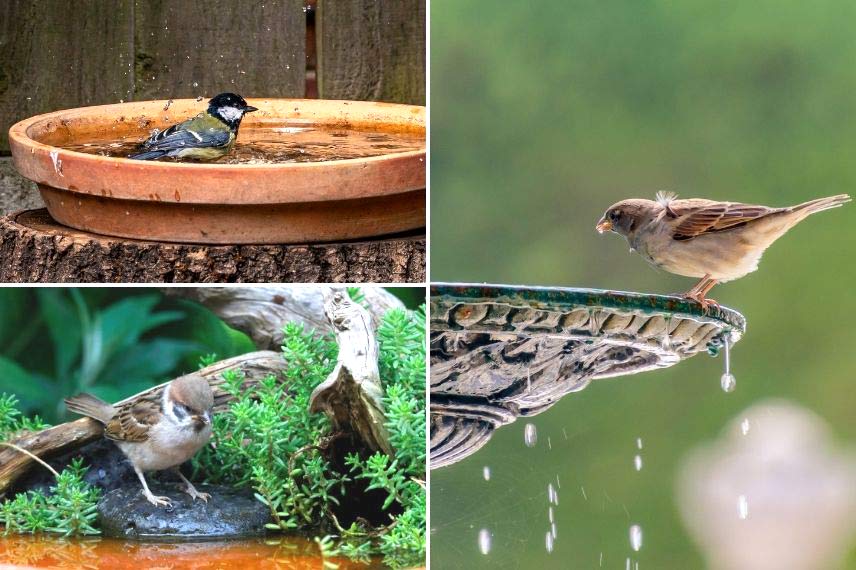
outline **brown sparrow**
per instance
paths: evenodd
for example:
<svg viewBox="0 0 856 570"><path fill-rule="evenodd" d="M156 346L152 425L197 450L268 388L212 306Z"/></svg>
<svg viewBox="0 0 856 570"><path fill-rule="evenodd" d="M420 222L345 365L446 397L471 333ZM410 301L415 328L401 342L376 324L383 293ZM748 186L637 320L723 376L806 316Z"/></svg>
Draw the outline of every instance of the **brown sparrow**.
<svg viewBox="0 0 856 570"><path fill-rule="evenodd" d="M190 458L209 441L212 434L211 419L213 404L213 393L207 381L200 376L190 375L172 381L162 389L114 406L92 395L85 393L65 400L68 410L94 419L105 425L105 436L114 441L130 461L142 485L146 499L154 505L172 505L168 497L156 496L151 493L144 477L144 472L170 469L176 472L184 483L186 492L194 499L199 498L207 502L211 495L199 491L179 472L179 466Z"/></svg>
<svg viewBox="0 0 856 570"><path fill-rule="evenodd" d="M702 279L683 296L698 302L704 307L716 302L705 297L715 284L740 278L755 270L764 251L775 241L795 225L811 214L840 206L849 201L850 197L845 194L813 200L790 207L778 208L730 202L720 202L702 199L677 200L673 193L657 193L656 201L641 199L624 200L611 206L595 226L598 232L612 231L625 237L631 247L650 263L671 273Z"/></svg>

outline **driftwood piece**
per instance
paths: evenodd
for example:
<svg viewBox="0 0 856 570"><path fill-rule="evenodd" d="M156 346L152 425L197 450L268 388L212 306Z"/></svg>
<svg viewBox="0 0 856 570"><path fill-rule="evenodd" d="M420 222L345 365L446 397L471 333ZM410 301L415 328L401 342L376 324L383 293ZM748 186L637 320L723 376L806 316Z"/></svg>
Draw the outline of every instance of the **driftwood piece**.
<svg viewBox="0 0 856 570"><path fill-rule="evenodd" d="M170 296L192 300L206 307L232 327L249 335L258 349L279 350L283 339L283 326L289 322L298 322L322 332L329 332L334 330L329 320L325 318L324 293L330 289L324 286L304 287L282 286L265 286L261 287L224 287L164 288L164 293ZM370 313L378 321L385 312L392 308L403 308L401 301L389 292L377 287L363 287L362 292Z"/></svg>
<svg viewBox="0 0 856 570"><path fill-rule="evenodd" d="M204 376L209 382L214 392L215 411L222 410L233 397L221 388L223 382L222 373L230 369L239 369L245 376L243 386L251 386L272 374L279 375L284 369L286 364L279 353L270 351L261 351L235 357L215 363L192 374ZM22 436L12 443L39 457L46 458L83 446L101 436L103 432L103 426L96 421L88 418L82 418L77 420L52 427L42 431ZM9 447L0 447L0 494L4 493L14 481L26 472L35 461L29 456ZM121 403L144 394L162 390L166 382L125 399Z"/></svg>
<svg viewBox="0 0 856 570"><path fill-rule="evenodd" d="M335 429L352 434L360 440L367 449L392 454L388 433L384 424L385 418L382 401L383 394L378 367L378 346L370 313L360 305L352 301L345 290L332 289L325 293L325 313L335 332L339 349L337 365L327 379L316 387L310 398L310 412L315 413L322 411L329 416Z"/></svg>
<svg viewBox="0 0 856 570"><path fill-rule="evenodd" d="M0 219L0 282L34 283L38 282L157 283L284 283L295 282L318 283L366 283L421 282L425 280L425 237L423 232L356 242L298 245L245 245L225 246L167 243L108 237L69 228L57 224L43 208L14 213Z"/></svg>

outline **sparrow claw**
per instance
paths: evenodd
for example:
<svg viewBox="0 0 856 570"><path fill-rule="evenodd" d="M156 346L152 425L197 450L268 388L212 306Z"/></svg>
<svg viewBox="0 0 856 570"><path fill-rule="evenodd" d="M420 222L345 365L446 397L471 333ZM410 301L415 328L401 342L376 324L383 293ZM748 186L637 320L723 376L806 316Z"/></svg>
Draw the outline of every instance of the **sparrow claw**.
<svg viewBox="0 0 856 570"><path fill-rule="evenodd" d="M210 493L201 492L197 491L193 485L189 484L185 487L185 492L191 496L193 500L200 499L207 503L211 497Z"/></svg>
<svg viewBox="0 0 856 570"><path fill-rule="evenodd" d="M169 497L163 496L156 496L150 493L146 495L146 499L151 503L156 506L172 507L172 501Z"/></svg>
<svg viewBox="0 0 856 570"><path fill-rule="evenodd" d="M704 310L706 310L712 306L720 310L721 306L716 300L707 298L692 294L683 294L682 297L688 300L693 301L701 305Z"/></svg>

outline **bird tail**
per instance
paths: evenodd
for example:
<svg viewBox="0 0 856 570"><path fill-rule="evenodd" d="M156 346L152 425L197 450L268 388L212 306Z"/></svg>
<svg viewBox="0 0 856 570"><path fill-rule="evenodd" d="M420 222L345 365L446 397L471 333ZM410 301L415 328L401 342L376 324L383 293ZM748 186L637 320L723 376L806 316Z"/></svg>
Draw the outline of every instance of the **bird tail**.
<svg viewBox="0 0 856 570"><path fill-rule="evenodd" d="M64 400L69 411L90 417L102 423L106 424L115 414L116 410L112 405L88 393L82 393L78 395Z"/></svg>
<svg viewBox="0 0 856 570"><path fill-rule="evenodd" d="M153 150L130 155L128 157L129 159L138 160L153 160L162 157L167 154L167 151L159 150Z"/></svg>
<svg viewBox="0 0 856 570"><path fill-rule="evenodd" d="M846 194L839 195L816 199L798 205L789 209L792 211L799 211L804 213L803 217L829 209L840 207L851 200L850 196Z"/></svg>

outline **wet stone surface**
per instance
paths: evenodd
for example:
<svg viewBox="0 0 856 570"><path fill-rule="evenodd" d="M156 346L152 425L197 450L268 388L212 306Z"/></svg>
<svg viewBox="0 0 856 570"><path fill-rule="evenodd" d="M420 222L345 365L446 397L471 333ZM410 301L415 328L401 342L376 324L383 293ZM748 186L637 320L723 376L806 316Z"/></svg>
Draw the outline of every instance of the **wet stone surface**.
<svg viewBox="0 0 856 570"><path fill-rule="evenodd" d="M98 503L98 522L104 536L134 539L154 539L169 540L211 538L237 538L263 535L265 531L264 525L269 522L270 514L267 507L254 498L251 491L211 485L196 485L197 490L211 494L209 501L193 500L184 491L180 483L161 483L148 479L153 494L168 496L172 502L172 507L154 506L146 500L139 485L130 485L108 492Z"/></svg>

